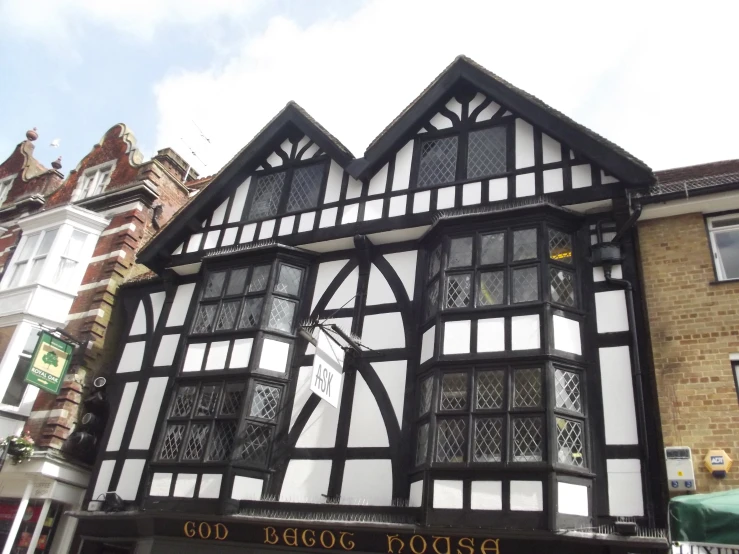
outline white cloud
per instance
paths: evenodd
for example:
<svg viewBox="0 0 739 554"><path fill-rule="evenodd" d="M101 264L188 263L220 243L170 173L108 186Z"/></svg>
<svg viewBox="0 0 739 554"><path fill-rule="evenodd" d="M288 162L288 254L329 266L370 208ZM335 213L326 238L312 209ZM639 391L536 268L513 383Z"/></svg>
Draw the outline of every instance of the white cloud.
<svg viewBox="0 0 739 554"><path fill-rule="evenodd" d="M610 139L658 169L736 156L734 131L739 125L739 111L734 100L737 88L732 22L737 14L733 4L708 4L683 10L677 3L518 2L405 0L369 0L362 8L347 18L325 20L303 28L285 17L273 17L259 36L243 37L235 56L205 71L171 74L155 86L159 113L158 143L181 149L180 137L185 136L200 157L208 161L207 173L214 173L290 100L294 99L359 157L369 142L459 53L468 55L497 74ZM213 142L209 146L201 140L190 121L195 120Z"/></svg>

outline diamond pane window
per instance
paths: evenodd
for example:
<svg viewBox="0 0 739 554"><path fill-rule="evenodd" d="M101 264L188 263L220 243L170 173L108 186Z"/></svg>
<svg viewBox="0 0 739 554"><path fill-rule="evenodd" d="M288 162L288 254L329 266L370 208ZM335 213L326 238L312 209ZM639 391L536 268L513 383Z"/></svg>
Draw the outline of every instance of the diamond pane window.
<svg viewBox="0 0 739 554"><path fill-rule="evenodd" d="M159 459L166 460L177 460L183 437L187 426L185 424L167 425L159 454Z"/></svg>
<svg viewBox="0 0 739 554"><path fill-rule="evenodd" d="M469 132L469 137L467 161L467 177L470 178L491 176L506 172L507 167L506 160L506 128L502 126Z"/></svg>
<svg viewBox="0 0 739 554"><path fill-rule="evenodd" d="M217 304L205 304L200 306L197 313L192 326L192 333L206 333L211 332L216 313L218 306Z"/></svg>
<svg viewBox="0 0 739 554"><path fill-rule="evenodd" d="M210 298L219 297L222 292L226 277L226 272L214 272L209 275L203 294L203 298Z"/></svg>
<svg viewBox="0 0 739 554"><path fill-rule="evenodd" d="M292 211L303 210L313 208L317 205L318 197L323 179L325 164L306 166L294 169L290 193L287 205L287 211Z"/></svg>
<svg viewBox="0 0 739 554"><path fill-rule="evenodd" d="M278 412L281 389L277 387L273 387L259 383L256 384L249 415L253 417L269 420L274 420Z"/></svg>
<svg viewBox="0 0 739 554"><path fill-rule="evenodd" d="M456 308L470 306L471 286L471 278L470 274L461 274L459 275L450 275L447 279L447 297L446 308Z"/></svg>
<svg viewBox="0 0 739 554"><path fill-rule="evenodd" d="M513 461L518 462L535 462L543 460L543 447L544 443L543 420L538 418L517 418L513 419Z"/></svg>
<svg viewBox="0 0 739 554"><path fill-rule="evenodd" d="M419 427L417 439L416 452L416 465L420 465L426 462L428 454L429 428L429 423L424 423Z"/></svg>
<svg viewBox="0 0 739 554"><path fill-rule="evenodd" d="M210 424L191 424L189 435L184 447L182 459L185 460L199 460L202 456L204 452L206 443L208 439Z"/></svg>
<svg viewBox="0 0 739 554"><path fill-rule="evenodd" d="M505 262L505 233L494 233L492 234L482 235L480 242L480 265L498 264Z"/></svg>
<svg viewBox="0 0 739 554"><path fill-rule="evenodd" d="M270 313L268 326L271 328L291 333L296 305L296 303L281 298L275 297L272 301L272 305Z"/></svg>
<svg viewBox="0 0 739 554"><path fill-rule="evenodd" d="M430 279L437 275L441 266L441 262L442 248L440 244L430 253L429 267L428 278Z"/></svg>
<svg viewBox="0 0 739 554"><path fill-rule="evenodd" d="M243 268L241 269L232 270L230 274L226 295L229 296L243 294L245 288L248 268Z"/></svg>
<svg viewBox="0 0 739 554"><path fill-rule="evenodd" d="M575 290L574 275L572 272L555 267L549 267L550 279L550 293L552 301L568 306L575 306L576 302L575 297Z"/></svg>
<svg viewBox="0 0 739 554"><path fill-rule="evenodd" d="M419 410L418 415L424 415L429 412L431 407L433 387L433 378L429 377L421 381L420 388L420 395Z"/></svg>
<svg viewBox="0 0 739 554"><path fill-rule="evenodd" d="M576 373L559 369L555 369L555 391L556 407L582 413L582 407L580 391L580 376Z"/></svg>
<svg viewBox="0 0 739 554"><path fill-rule="evenodd" d="M206 459L208 461L222 461L227 460L231 453L233 448L233 444L236 433L236 421L217 421L215 424L212 438Z"/></svg>
<svg viewBox="0 0 739 554"><path fill-rule="evenodd" d="M275 292L289 294L287 295L297 296L299 291L302 274L302 270L291 266L281 265L278 279L274 289Z"/></svg>
<svg viewBox="0 0 739 554"><path fill-rule="evenodd" d="M457 152L458 148L458 136L451 136L449 137L433 139L424 141L421 146L420 162L419 166L417 183L419 187L423 187L452 182L456 179Z"/></svg>
<svg viewBox="0 0 739 554"><path fill-rule="evenodd" d="M438 421L437 428L436 455L436 461L444 463L463 463L465 460L465 456L467 448L467 424L465 419L457 418L452 419L442 419Z"/></svg>
<svg viewBox="0 0 739 554"><path fill-rule="evenodd" d="M280 199L285 182L286 176L286 171L260 176L256 181L248 218L252 220L276 215L278 211Z"/></svg>
<svg viewBox="0 0 739 554"><path fill-rule="evenodd" d="M505 375L504 371L497 370L493 371L481 371L476 374L476 382L475 408L484 410L493 409L501 409L503 405L505 386Z"/></svg>
<svg viewBox="0 0 739 554"><path fill-rule="evenodd" d="M472 265L472 251L473 237L464 237L462 238L455 238L450 240L450 247L448 265L449 268L460 267L467 267Z"/></svg>
<svg viewBox="0 0 739 554"><path fill-rule="evenodd" d="M447 373L442 376L441 387L440 410L461 410L467 407L467 373Z"/></svg>
<svg viewBox="0 0 739 554"><path fill-rule="evenodd" d="M555 229L549 228L549 255L551 259L566 263L571 264L573 259L573 252L572 239L570 235Z"/></svg>
<svg viewBox="0 0 739 554"><path fill-rule="evenodd" d="M251 281L249 288L249 292L256 292L265 290L269 276L270 266L258 266L253 269Z"/></svg>
<svg viewBox="0 0 739 554"><path fill-rule="evenodd" d="M518 230L513 232L513 260L516 261L531 259L537 257L537 229L525 229L523 230Z"/></svg>
<svg viewBox="0 0 739 554"><path fill-rule="evenodd" d="M243 385L228 385L223 396L220 414L226 416L237 415L241 404L241 400L243 389Z"/></svg>
<svg viewBox="0 0 739 554"><path fill-rule="evenodd" d="M259 324L261 310L264 298L258 297L256 298L246 298L239 323L239 329L257 327Z"/></svg>
<svg viewBox="0 0 739 554"><path fill-rule="evenodd" d="M479 274L478 301L478 306L484 306L499 305L505 303L504 271L495 271L493 272L482 272Z"/></svg>
<svg viewBox="0 0 739 554"><path fill-rule="evenodd" d="M220 385L206 385L202 387L199 399L194 414L195 417L208 417L214 415L217 407L220 390L221 389Z"/></svg>
<svg viewBox="0 0 739 554"><path fill-rule="evenodd" d="M243 433L243 438L236 449L235 456L236 460L244 461L253 464L262 466L266 464L268 455L269 444L271 435L271 427L257 424L246 423Z"/></svg>
<svg viewBox="0 0 739 554"><path fill-rule="evenodd" d="M473 460L476 462L500 462L502 458L502 435L503 423L501 418L480 418L475 421L474 442L474 453Z"/></svg>
<svg viewBox="0 0 739 554"><path fill-rule="evenodd" d="M538 267L527 267L512 270L512 299L513 303L529 302L538 300L539 296L539 290Z"/></svg>
<svg viewBox="0 0 739 554"><path fill-rule="evenodd" d="M579 467L585 467L585 452L583 440L583 423L562 418L556 418L558 453L558 462Z"/></svg>
<svg viewBox="0 0 739 554"><path fill-rule="evenodd" d="M195 401L197 390L197 386L181 386L177 391L171 412L171 417L188 417L192 410Z"/></svg>
<svg viewBox="0 0 739 554"><path fill-rule="evenodd" d="M238 301L224 302L222 305L215 327L215 331L233 329L236 321L241 302L237 300Z"/></svg>
<svg viewBox="0 0 739 554"><path fill-rule="evenodd" d="M540 368L532 368L530 369L520 369L514 371L514 407L523 408L538 407L542 405L542 373Z"/></svg>

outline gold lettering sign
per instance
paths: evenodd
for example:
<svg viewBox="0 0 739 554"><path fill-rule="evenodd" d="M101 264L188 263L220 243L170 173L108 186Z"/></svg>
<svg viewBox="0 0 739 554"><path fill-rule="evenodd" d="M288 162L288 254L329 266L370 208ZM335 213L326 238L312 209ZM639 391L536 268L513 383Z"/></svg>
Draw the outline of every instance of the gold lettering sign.
<svg viewBox="0 0 739 554"><path fill-rule="evenodd" d="M186 537L191 538L198 538L204 540L225 540L228 535L228 530L224 523L218 523L212 524L208 522L200 522L189 521L185 522L183 532Z"/></svg>

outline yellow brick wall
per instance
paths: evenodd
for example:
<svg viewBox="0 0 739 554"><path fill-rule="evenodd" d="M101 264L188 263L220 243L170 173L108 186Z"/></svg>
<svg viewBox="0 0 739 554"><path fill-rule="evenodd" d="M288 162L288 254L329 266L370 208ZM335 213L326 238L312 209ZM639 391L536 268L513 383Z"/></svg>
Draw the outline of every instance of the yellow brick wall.
<svg viewBox="0 0 739 554"><path fill-rule="evenodd" d="M716 284L709 242L702 214L690 214L642 222L638 225L644 282L665 446L687 446L692 447L698 492L711 492L739 486L739 404L730 362L730 354L739 352L739 282ZM722 448L737 462L724 481L714 479L704 467L703 459L710 448Z"/></svg>

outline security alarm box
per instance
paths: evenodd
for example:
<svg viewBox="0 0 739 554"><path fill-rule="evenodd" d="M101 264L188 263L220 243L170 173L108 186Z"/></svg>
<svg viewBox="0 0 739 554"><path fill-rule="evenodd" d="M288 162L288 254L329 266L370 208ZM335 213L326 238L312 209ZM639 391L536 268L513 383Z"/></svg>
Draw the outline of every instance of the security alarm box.
<svg viewBox="0 0 739 554"><path fill-rule="evenodd" d="M667 472L668 488L670 492L679 491L695 491L695 480L691 449L688 447L666 447L665 452L666 468Z"/></svg>

